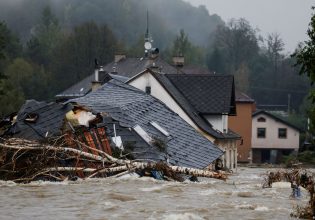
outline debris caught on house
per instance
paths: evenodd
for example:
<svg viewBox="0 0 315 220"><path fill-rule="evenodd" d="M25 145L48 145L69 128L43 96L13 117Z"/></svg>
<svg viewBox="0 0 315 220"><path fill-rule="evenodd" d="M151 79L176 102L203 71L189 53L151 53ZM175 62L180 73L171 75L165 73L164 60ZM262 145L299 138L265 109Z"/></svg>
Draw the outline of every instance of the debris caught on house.
<svg viewBox="0 0 315 220"><path fill-rule="evenodd" d="M279 170L274 172L270 172L265 175L264 179L263 188L271 188L273 183L278 182L291 182L292 193L289 198L299 199L301 195L300 191L300 187L304 188L308 191L310 198L307 206L303 207L296 207L295 213L291 213L291 217L306 219L315 219L315 182L313 174L306 170L296 168L290 170L286 169L287 170Z"/></svg>
<svg viewBox="0 0 315 220"><path fill-rule="evenodd" d="M63 137L59 137L48 143L41 143L37 141L31 141L23 139L14 138L8 139L0 143L1 158L0 159L0 175L3 180L8 180L25 183L35 180L48 180L61 181L65 179L87 178L98 177L106 177L120 174L121 173L136 171L145 175L149 172L158 179L173 180L182 180L178 174L190 175L195 177L200 176L225 180L226 176L224 174L206 170L195 169L186 167L173 166L162 162L156 162L152 161L146 162L141 162L124 159L120 159L113 157L109 154L97 148L93 148L77 139L71 139L79 146L81 146L82 150L67 146L67 141Z"/></svg>
<svg viewBox="0 0 315 220"><path fill-rule="evenodd" d="M63 104L55 103L38 102L34 100L30 100L25 103L15 117L10 117L7 122L3 122L3 133L0 140L0 179L24 183L35 180L47 180L60 181L67 179L117 176L130 172L136 172L142 176L151 176L158 179L183 181L182 175L207 177L225 180L227 176L221 172L216 172L206 169L213 162L222 155L222 151L209 141L198 133L177 115L156 99L132 87L116 81L112 81L99 88L96 93L91 93L81 99L75 99Z"/></svg>

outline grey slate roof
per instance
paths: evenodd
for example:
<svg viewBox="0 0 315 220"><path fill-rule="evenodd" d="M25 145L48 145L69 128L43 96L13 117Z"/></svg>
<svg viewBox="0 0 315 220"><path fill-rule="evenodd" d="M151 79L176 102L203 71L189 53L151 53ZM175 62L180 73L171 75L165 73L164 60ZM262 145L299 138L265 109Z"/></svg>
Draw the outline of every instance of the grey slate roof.
<svg viewBox="0 0 315 220"><path fill-rule="evenodd" d="M67 99L79 97L83 96L90 92L91 92L92 86L92 81L94 81L95 77L94 73L89 76L85 78L82 80L61 93L56 95L57 100L58 99ZM112 79L115 79L122 82L126 82L129 78L124 76L121 76L116 74L108 73L104 71L103 71L99 73L100 80L103 84L104 83Z"/></svg>
<svg viewBox="0 0 315 220"><path fill-rule="evenodd" d="M214 129L210 123L202 117L201 113L196 110L192 105L180 91L175 87L173 83L169 78L169 74L166 74L162 72L157 71L156 68L151 68L147 70L160 82L160 83L164 88L173 98L181 107L192 120L196 123L199 128L217 139L236 139L240 138L240 136L229 129L227 133L223 133ZM184 75L178 75L179 77Z"/></svg>
<svg viewBox="0 0 315 220"><path fill-rule="evenodd" d="M169 64L159 57L153 60L148 58L125 58L116 63L117 62L112 62L103 67L104 73L111 73L115 72L117 75L111 74L112 78L121 81L125 81L150 67L154 64L157 67L161 68L165 72L173 74L183 73L173 66ZM85 95L91 91L91 82L94 81L94 73L75 84L66 90L55 96L57 99L68 98L66 99L80 97ZM107 81L100 80L104 83ZM101 75L100 73L100 78L102 78Z"/></svg>
<svg viewBox="0 0 315 220"><path fill-rule="evenodd" d="M177 89L199 113L204 114L228 114L235 115L236 111L235 104L234 79L232 75L190 74L179 75L177 74L166 74L166 76L172 83Z"/></svg>
<svg viewBox="0 0 315 220"><path fill-rule="evenodd" d="M72 105L66 105L54 103L39 102L34 100L27 100L20 110L17 115L17 122L10 128L9 132L13 137L22 138L33 140L40 140L46 137L56 136L61 134L61 130L66 112L72 109ZM24 120L29 113L34 113L38 115L38 120L37 118L36 123L28 122Z"/></svg>
<svg viewBox="0 0 315 220"><path fill-rule="evenodd" d="M162 102L138 89L115 80L112 80L95 91L90 93L83 97L70 100L68 102L74 102L90 108L95 111L109 114L114 119L119 121L120 126L131 128L137 125L141 126L150 136L165 140L167 148L167 154L171 164L197 168L204 168L224 153L199 133L175 113L165 106ZM169 138L165 136L150 124L151 120L157 123L162 127L170 134ZM162 155L161 151L155 154Z"/></svg>

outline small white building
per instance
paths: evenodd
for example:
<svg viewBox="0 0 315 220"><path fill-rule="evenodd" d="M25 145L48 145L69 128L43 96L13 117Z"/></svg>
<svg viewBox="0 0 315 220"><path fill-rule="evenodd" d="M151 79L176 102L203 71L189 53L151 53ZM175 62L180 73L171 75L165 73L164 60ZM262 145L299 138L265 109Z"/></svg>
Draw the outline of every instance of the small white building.
<svg viewBox="0 0 315 220"><path fill-rule="evenodd" d="M288 155L292 153L297 153L299 148L299 143L300 129L289 123L279 117L272 114L268 112L260 110L253 113L252 122L252 163L280 163L283 156Z"/></svg>

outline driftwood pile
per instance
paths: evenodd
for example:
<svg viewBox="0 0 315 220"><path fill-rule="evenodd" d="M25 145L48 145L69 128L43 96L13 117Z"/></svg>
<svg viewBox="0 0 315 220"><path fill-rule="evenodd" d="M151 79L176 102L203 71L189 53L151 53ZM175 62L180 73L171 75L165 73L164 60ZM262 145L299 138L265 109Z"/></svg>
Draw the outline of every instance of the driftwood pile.
<svg viewBox="0 0 315 220"><path fill-rule="evenodd" d="M207 170L202 170L184 167L174 166L161 162L132 160L116 158L104 152L94 148L92 149L87 145L76 140L77 144L82 146L86 149L91 149L90 153L67 146L63 136L47 142L40 142L14 138L7 139L0 142L0 180L10 180L19 183L26 183L31 181L40 180L61 181L68 179L100 177L119 176L130 172L137 171L144 173L151 171L162 171L165 180L181 180L180 174L195 176L214 178L225 180L226 176L222 173L219 173Z"/></svg>
<svg viewBox="0 0 315 220"><path fill-rule="evenodd" d="M272 183L277 182L285 181L286 182L290 182L292 187L296 186L298 187L300 186L306 189L309 193L310 197L308 205L305 207L298 207L296 208L296 212L291 214L292 217L300 218L305 219L314 219L315 217L315 183L313 174L308 172L308 171L296 168L295 169L289 170L281 170L274 172L269 172L264 179L265 181L263 184L263 188L272 187Z"/></svg>

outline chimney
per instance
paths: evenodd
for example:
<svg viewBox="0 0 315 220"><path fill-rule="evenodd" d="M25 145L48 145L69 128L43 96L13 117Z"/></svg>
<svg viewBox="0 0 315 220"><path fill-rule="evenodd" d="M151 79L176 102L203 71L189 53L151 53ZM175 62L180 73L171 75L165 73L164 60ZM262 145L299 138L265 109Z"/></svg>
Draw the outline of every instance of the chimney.
<svg viewBox="0 0 315 220"><path fill-rule="evenodd" d="M96 91L101 85L101 82L99 81L93 81L92 84L92 91Z"/></svg>
<svg viewBox="0 0 315 220"><path fill-rule="evenodd" d="M173 56L173 64L175 67L179 67L180 68L184 66L184 56L180 56L182 55L178 56Z"/></svg>
<svg viewBox="0 0 315 220"><path fill-rule="evenodd" d="M94 81L92 81L92 91L94 91L98 89L101 85L101 83L99 79L99 69L97 60L95 58L95 64L94 77ZM102 66L101 69L102 71Z"/></svg>
<svg viewBox="0 0 315 220"><path fill-rule="evenodd" d="M124 59L126 59L126 55L124 54L115 54L114 58L114 62L116 63Z"/></svg>

